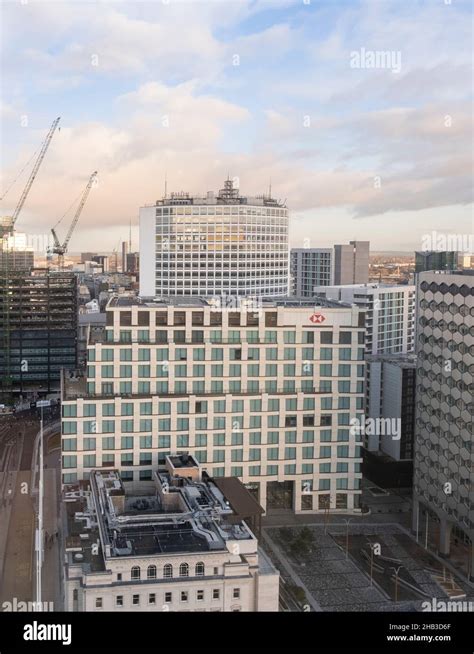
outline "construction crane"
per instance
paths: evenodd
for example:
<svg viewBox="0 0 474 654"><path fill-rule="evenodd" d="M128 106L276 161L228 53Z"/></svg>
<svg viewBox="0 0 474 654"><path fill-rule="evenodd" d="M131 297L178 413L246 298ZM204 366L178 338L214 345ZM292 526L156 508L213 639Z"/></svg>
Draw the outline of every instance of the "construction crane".
<svg viewBox="0 0 474 654"><path fill-rule="evenodd" d="M41 148L30 175L14 211L12 216L3 217L0 221L0 238L12 234L17 219L26 200L49 146L52 138L61 118L57 117L53 122L46 137L41 146Z"/></svg>
<svg viewBox="0 0 474 654"><path fill-rule="evenodd" d="M54 241L54 245L52 248L52 253L58 254L58 265L60 269L62 269L64 260L64 255L67 251L68 245L71 237L82 211L90 191L97 175L97 171L94 171L91 175L82 195L81 199L77 208L63 244L60 243L55 230L58 223L51 230Z"/></svg>

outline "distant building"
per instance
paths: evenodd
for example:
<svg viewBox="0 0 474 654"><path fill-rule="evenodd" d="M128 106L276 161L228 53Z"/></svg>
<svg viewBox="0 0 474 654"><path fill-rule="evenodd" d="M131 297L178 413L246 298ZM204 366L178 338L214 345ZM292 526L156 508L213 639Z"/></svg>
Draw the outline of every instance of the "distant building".
<svg viewBox="0 0 474 654"><path fill-rule="evenodd" d="M108 263L108 256L102 255L96 255L91 258L91 262L92 261L100 265L103 273L107 273L109 268Z"/></svg>
<svg viewBox="0 0 474 654"><path fill-rule="evenodd" d="M452 540L456 540L456 560L462 561L461 551L464 551L464 571L474 582L474 488L473 484L474 446L473 428L474 418L473 400L474 354L474 271L455 271L451 272L423 272L418 275L417 298L417 377L414 469L413 530L428 541L432 533L439 534L438 550L441 556L449 558Z"/></svg>
<svg viewBox="0 0 474 654"><path fill-rule="evenodd" d="M84 252L82 253L81 254L81 263L85 263L87 261L93 261L98 256L97 253L91 252Z"/></svg>
<svg viewBox="0 0 474 654"><path fill-rule="evenodd" d="M235 478L210 479L202 476L200 467L192 456L166 456L165 469L153 472L152 478L138 494L129 490L116 470L91 470L89 489L72 487L66 490L63 506L66 512L67 531L64 537L65 551L65 611L184 611L279 611L279 573L258 545L257 538L248 526L249 521L257 524L263 511L248 490Z"/></svg>
<svg viewBox="0 0 474 654"><path fill-rule="evenodd" d="M34 269L30 271L12 271L6 276L0 275L0 377L2 389L15 393L22 393L30 391L51 391L59 389L61 369L77 365L77 278L72 272L56 272L45 269Z"/></svg>
<svg viewBox="0 0 474 654"><path fill-rule="evenodd" d="M369 257L370 245L369 241L350 241L349 244L334 245L334 285L360 284L366 284L369 280Z"/></svg>
<svg viewBox="0 0 474 654"><path fill-rule="evenodd" d="M150 206L140 208L140 297L147 298L166 296L284 296L288 296L288 211L285 204L268 196L242 197L231 180L227 180L217 195L210 191L205 197L192 196L187 193L172 194Z"/></svg>
<svg viewBox="0 0 474 654"><path fill-rule="evenodd" d="M367 311L367 318L366 353L374 355L379 354L410 353L414 350L415 292L415 285L395 285L372 283L369 284L359 284L319 287L314 290L316 295L333 300L356 304Z"/></svg>
<svg viewBox="0 0 474 654"><path fill-rule="evenodd" d="M129 273L138 273L139 269L139 254L135 252L131 253L128 253L126 258L127 262L126 267L126 272Z"/></svg>
<svg viewBox="0 0 474 654"><path fill-rule="evenodd" d="M415 273L418 273L426 271L432 271L455 270L458 268L458 259L459 253L456 251L415 251Z"/></svg>
<svg viewBox="0 0 474 654"><path fill-rule="evenodd" d="M124 241L121 246L121 268L123 273L127 272L127 264L128 246L128 242Z"/></svg>
<svg viewBox="0 0 474 654"><path fill-rule="evenodd" d="M299 297L313 297L315 287L332 285L333 281L333 249L329 248L292 248L290 254L290 265L291 291L292 295Z"/></svg>

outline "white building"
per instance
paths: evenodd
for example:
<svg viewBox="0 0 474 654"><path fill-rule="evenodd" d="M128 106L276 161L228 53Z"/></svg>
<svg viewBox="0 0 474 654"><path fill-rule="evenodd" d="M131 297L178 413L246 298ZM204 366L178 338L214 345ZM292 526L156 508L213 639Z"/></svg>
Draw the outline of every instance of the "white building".
<svg viewBox="0 0 474 654"><path fill-rule="evenodd" d="M191 457L167 457L165 470L154 475L146 490L138 495L126 490L117 470L95 470L91 472L89 486L67 487L64 497L65 521L67 528L64 540L64 581L65 611L279 611L279 574L265 554L259 549L257 539L243 518L260 516L262 509L237 479L220 480L221 486L209 479L202 479L198 463Z"/></svg>
<svg viewBox="0 0 474 654"><path fill-rule="evenodd" d="M368 356L366 361L369 392L366 407L366 416L372 420L368 423L364 446L370 451L379 451L396 461L412 460L413 456L414 428L416 355L380 355Z"/></svg>
<svg viewBox="0 0 474 654"><path fill-rule="evenodd" d="M299 297L313 297L315 288L321 286L328 286L333 284L333 249L329 248L292 248L290 254L290 266L291 288L292 295Z"/></svg>
<svg viewBox="0 0 474 654"><path fill-rule="evenodd" d="M410 353L414 350L415 293L415 285L395 285L371 283L361 284L323 286L315 288L315 294L332 300L353 303L366 310L366 352L373 355L377 354Z"/></svg>
<svg viewBox="0 0 474 654"><path fill-rule="evenodd" d="M193 197L186 193L173 194L158 201L153 205L140 208L140 296L146 298L165 296L286 296L288 292L288 211L285 205L267 196L253 197L241 197L231 180L227 180L224 188L216 195L211 191L204 197Z"/></svg>
<svg viewBox="0 0 474 654"><path fill-rule="evenodd" d="M286 508L297 512L358 511L361 491L361 440L350 432L351 419L364 417L364 313L357 307L322 300L318 306L309 300L279 299L261 301L260 306L226 310L200 298L173 298L150 302L120 296L109 301L105 330L92 332L88 345L88 363L86 375L67 374L63 380L62 471L64 484L87 478L91 469L105 465L119 468L124 482L137 490L165 460L166 454L191 453L212 477L230 476L238 477L255 492L263 508Z"/></svg>

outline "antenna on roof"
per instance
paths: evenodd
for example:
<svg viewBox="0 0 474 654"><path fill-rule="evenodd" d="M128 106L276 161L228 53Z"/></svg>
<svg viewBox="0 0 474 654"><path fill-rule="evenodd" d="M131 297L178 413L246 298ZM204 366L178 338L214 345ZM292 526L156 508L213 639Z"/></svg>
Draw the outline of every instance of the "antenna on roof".
<svg viewBox="0 0 474 654"><path fill-rule="evenodd" d="M166 199L167 195L167 172L165 172L165 176L164 191L164 199Z"/></svg>
<svg viewBox="0 0 474 654"><path fill-rule="evenodd" d="M269 187L269 199L271 199L272 195L271 188L272 190L271 178L270 176Z"/></svg>

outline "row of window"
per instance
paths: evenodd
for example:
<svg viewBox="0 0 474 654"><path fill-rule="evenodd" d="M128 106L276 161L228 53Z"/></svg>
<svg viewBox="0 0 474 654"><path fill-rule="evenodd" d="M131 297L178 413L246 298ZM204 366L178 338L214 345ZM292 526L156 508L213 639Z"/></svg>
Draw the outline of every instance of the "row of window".
<svg viewBox="0 0 474 654"><path fill-rule="evenodd" d="M157 597L156 593L148 593L147 598L147 604L150 606L157 606ZM190 598L190 592L182 590L183 591L179 591L179 599L180 603L187 603ZM164 604L167 605L172 604L173 600L173 591L168 591L163 594ZM199 589L195 591L195 598L197 602L205 601L205 589ZM115 595L115 606L121 608L125 606L125 599L123 595ZM140 606L141 600L141 594L132 594L131 601L132 606ZM221 595L220 589L211 589L211 597L213 601L220 600ZM232 599L237 600L241 598L240 588L233 588L232 593ZM104 605L102 596L95 599L95 608L101 609Z"/></svg>
<svg viewBox="0 0 474 654"><path fill-rule="evenodd" d="M212 409L214 413L240 413L249 412L254 413L263 411L263 403L261 399L239 400L233 399L230 406L231 411L227 410L226 400L213 400ZM141 415L153 415L153 401L140 402L137 406L132 402L122 401L118 407L118 415L125 416L133 416L136 410ZM177 402L172 408L172 403L168 401L161 401L157 403L157 414L162 415L170 415L172 411L178 414L186 414L193 413L191 403L187 400ZM273 412L283 410L288 411L298 411L298 397L281 399L272 397L267 400L267 412ZM206 400L194 400L194 414L206 414L211 403ZM102 409L102 416L116 417L116 403L103 403L99 405ZM95 403L83 403L83 417L97 417L97 407ZM63 403L63 418L77 417L77 405ZM316 409L316 397L304 397L300 409L309 411ZM338 393L351 393L351 381L338 381ZM332 408L332 397L324 397L319 400L322 409ZM358 381L355 390L359 394L363 392L363 382ZM338 397L338 403L348 404L350 397Z"/></svg>
<svg viewBox="0 0 474 654"><path fill-rule="evenodd" d="M120 348L118 352L120 362L130 361L151 361L153 351L157 361L165 361L168 365L170 361L184 361L192 358L195 361L206 361L206 348L174 348L174 356L170 357L170 350L166 348L159 348L155 349L139 347L136 354L137 358L133 359L133 350L129 348ZM329 347L321 347L318 356L314 347L301 347L301 360L312 362L316 360L332 360L335 353L340 360L361 360L364 349L358 348L357 355L352 355L352 349L348 347L333 348ZM266 361L297 360L297 347L284 347L283 356L279 355L278 348L268 348L264 349ZM113 362L116 357L116 349L104 347L100 351L100 362ZM242 348L227 348L228 358L232 361L242 361ZM211 348L209 360L214 361L222 361L224 357L224 348ZM247 348L247 360L260 360L260 348ZM89 362L95 362L96 351L92 347L89 351Z"/></svg>

